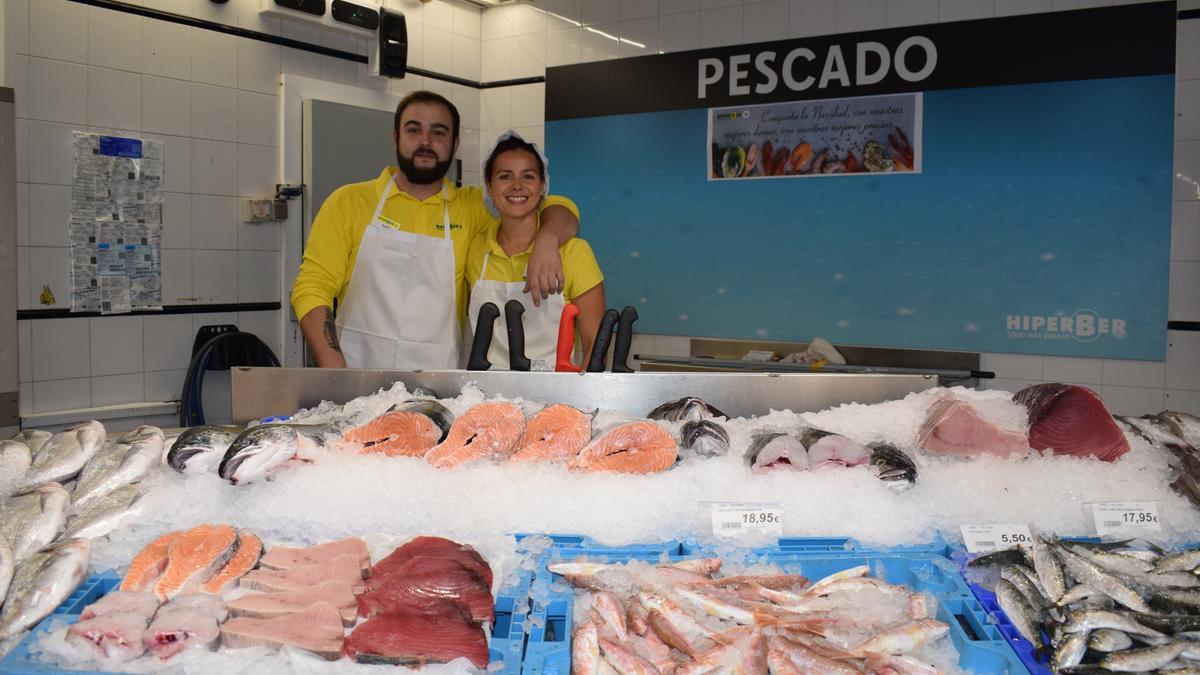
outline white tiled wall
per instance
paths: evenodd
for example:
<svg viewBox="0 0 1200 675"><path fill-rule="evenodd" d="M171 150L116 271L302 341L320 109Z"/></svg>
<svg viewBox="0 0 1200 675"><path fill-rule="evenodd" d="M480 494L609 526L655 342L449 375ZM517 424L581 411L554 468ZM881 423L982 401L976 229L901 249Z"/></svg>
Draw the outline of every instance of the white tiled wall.
<svg viewBox="0 0 1200 675"><path fill-rule="evenodd" d="M460 151L467 183L479 183L480 153L500 131L514 127L538 142L544 137L544 84L479 90L417 77L387 81L369 77L361 64L59 0L5 0L5 79L17 89L19 294L22 308L37 308L44 285L52 291L58 308L69 302L63 196L71 179L70 132L74 129L113 129L165 141L167 154L163 278L165 303L274 301L282 299L279 227L237 223L237 199L269 191L277 171L278 73L286 72L400 94L419 88L435 89L457 103L464 117ZM550 66L784 38L1114 4L1105 0L543 0L485 10L453 0L385 0L384 5L404 11L408 22L411 65L482 82L540 75ZM23 411L50 411L137 399L156 401L177 397L196 327L212 323L237 323L279 350L283 317L277 311L244 314L21 321L21 393ZM983 365L1000 376L992 385L1010 388L1054 378L1097 387L1116 412L1142 413L1168 407L1200 412L1200 333L1171 332L1166 363L986 354ZM1176 139L1177 178L1174 198L1171 276L1171 319L1200 321L1200 191L1194 189L1200 173L1200 20L1180 23ZM258 0L142 0L146 6L365 54L366 41L284 20L258 17ZM687 355L687 337L638 335L634 352ZM219 393L222 375L209 373L214 408L229 409Z"/></svg>
<svg viewBox="0 0 1200 675"><path fill-rule="evenodd" d="M538 0L533 3L487 9L483 16L484 79L543 74L545 67L599 60L787 38L1119 4L1106 0ZM1114 412L1139 414L1171 408L1200 413L1200 333L1170 331L1166 362L1149 362L996 354L984 354L983 369L996 371L997 379L984 386L1014 390L1033 382L1061 381L1085 384L1100 392ZM1200 19L1179 23L1177 75L1176 170L1172 231L1170 320L1200 321L1200 187L1200 78ZM513 127L538 140L543 137L540 84L486 91L482 99L483 147L502 130ZM687 356L689 347L688 337L637 335L633 347L634 353ZM1196 8L1196 0L1179 3L1181 9ZM544 35L545 53L539 49Z"/></svg>
<svg viewBox="0 0 1200 675"><path fill-rule="evenodd" d="M430 86L451 98L464 111L464 156L471 156L468 179L478 181L480 99L477 90L411 77L393 82L368 76L365 65L63 0L4 0L3 80L18 91L18 261L20 309L67 308L70 300L66 224L72 168L71 130L114 131L166 142L163 266L164 304L259 302L283 301L280 225L240 223L241 198L267 196L278 179L279 73L292 73L397 93ZM210 314L19 321L21 412L46 412L130 402L178 399L196 328L229 322L258 335L279 354L286 312ZM410 64L474 80L481 78L481 12L476 6L446 0L387 0L386 5L406 13L410 38ZM366 55L366 40L257 14L258 0L231 0L224 5L202 0L143 0L132 3ZM211 420L229 418L228 374L208 373L205 404ZM46 286L56 301L45 305L38 300Z"/></svg>

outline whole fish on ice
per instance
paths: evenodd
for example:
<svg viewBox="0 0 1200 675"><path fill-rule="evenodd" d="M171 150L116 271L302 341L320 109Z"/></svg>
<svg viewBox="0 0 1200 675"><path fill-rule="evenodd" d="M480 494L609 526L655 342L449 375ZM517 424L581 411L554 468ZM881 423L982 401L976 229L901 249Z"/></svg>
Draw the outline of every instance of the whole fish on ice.
<svg viewBox="0 0 1200 675"><path fill-rule="evenodd" d="M720 417L727 418L727 415L711 405L696 397L685 397L674 401L668 402L658 406L648 413L647 417L652 420L679 421L688 421Z"/></svg>
<svg viewBox="0 0 1200 675"><path fill-rule="evenodd" d="M102 423L93 420L54 435L34 454L32 463L22 484L27 488L33 488L44 483L64 481L75 476L84 466L104 445L106 438L106 431Z"/></svg>
<svg viewBox="0 0 1200 675"><path fill-rule="evenodd" d="M0 641L9 639L29 628L48 615L72 593L85 578L91 555L91 541L86 539L67 539L36 553L18 568L7 599L0 614Z"/></svg>
<svg viewBox="0 0 1200 675"><path fill-rule="evenodd" d="M701 457L708 457L723 456L728 454L730 440L727 430L719 424L709 419L687 421L680 430L681 448Z"/></svg>
<svg viewBox="0 0 1200 675"><path fill-rule="evenodd" d="M114 441L110 441L83 468L72 494L73 510L78 511L91 502L117 489L139 481L161 462L163 443L163 431L157 427L144 425Z"/></svg>
<svg viewBox="0 0 1200 675"><path fill-rule="evenodd" d="M303 424L280 423L255 426L241 433L228 448L218 468L219 476L235 484L242 484L266 477L290 460L312 461L328 442L341 436L336 426L328 424L307 425Z"/></svg>
<svg viewBox="0 0 1200 675"><path fill-rule="evenodd" d="M0 498L6 497L18 486L26 474L32 462L32 453L29 447L25 443L15 440L0 441Z"/></svg>
<svg viewBox="0 0 1200 675"><path fill-rule="evenodd" d="M879 479L886 482L888 486L896 490L903 490L909 488L915 483L917 476L917 469L912 459L900 449L887 443L874 443L868 446L870 453L870 463Z"/></svg>
<svg viewBox="0 0 1200 675"><path fill-rule="evenodd" d="M142 510L141 500L143 496L142 489L136 485L125 485L90 501L82 508L72 508L73 514L67 523L63 538L80 537L92 539L107 535L117 529L124 523L140 514Z"/></svg>
<svg viewBox="0 0 1200 675"><path fill-rule="evenodd" d="M24 443L29 449L34 458L37 454L54 435L53 433L47 431L35 429L26 429L14 436L12 440Z"/></svg>
<svg viewBox="0 0 1200 675"><path fill-rule="evenodd" d="M10 543L15 558L20 561L28 557L54 540L66 521L70 505L70 495L64 487L57 483L47 483L27 493L8 497L0 511L0 536Z"/></svg>
<svg viewBox="0 0 1200 675"><path fill-rule="evenodd" d="M212 425L200 425L188 429L181 433L171 445L166 457L167 464L176 471L187 474L206 474L214 472L232 443L243 430L238 428Z"/></svg>

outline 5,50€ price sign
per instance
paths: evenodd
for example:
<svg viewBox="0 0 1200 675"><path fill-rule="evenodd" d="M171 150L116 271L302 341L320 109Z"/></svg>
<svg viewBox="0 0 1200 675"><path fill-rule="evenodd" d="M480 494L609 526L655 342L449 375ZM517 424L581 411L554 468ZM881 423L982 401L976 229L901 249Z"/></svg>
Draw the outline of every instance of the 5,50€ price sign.
<svg viewBox="0 0 1200 675"><path fill-rule="evenodd" d="M713 534L718 537L734 537L750 532L761 532L779 536L782 532L782 522L783 510L781 505L773 503L715 502L710 505Z"/></svg>
<svg viewBox="0 0 1200 675"><path fill-rule="evenodd" d="M1029 528L1022 524L992 524L988 525L965 525L961 527L965 548L972 553L985 553L1010 548L1024 544L1030 544L1033 540Z"/></svg>

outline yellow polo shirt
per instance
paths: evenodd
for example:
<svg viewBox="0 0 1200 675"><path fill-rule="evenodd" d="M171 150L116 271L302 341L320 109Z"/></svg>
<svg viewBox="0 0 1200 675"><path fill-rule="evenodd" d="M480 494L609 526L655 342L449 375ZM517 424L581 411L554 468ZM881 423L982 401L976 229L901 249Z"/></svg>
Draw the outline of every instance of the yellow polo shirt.
<svg viewBox="0 0 1200 675"><path fill-rule="evenodd" d="M377 179L341 186L326 199L312 225L300 269L292 288L291 302L298 319L317 307L332 307L333 299L342 302L354 268L360 243L381 196L398 169L392 166L384 169ZM419 200L393 187L381 211L381 220L402 231L436 237L443 237L443 207L448 199L452 239L454 243L456 298L459 317L465 316L468 297L464 275L469 245L485 228L498 224L484 206L482 188L474 186L458 188L445 181L446 199L440 192L424 200ZM550 195L540 208L555 205L564 206L578 217L580 211L570 199Z"/></svg>
<svg viewBox="0 0 1200 675"><path fill-rule="evenodd" d="M499 224L493 223L471 242L466 265L466 279L468 291L480 280L485 256L490 253L487 264L485 280L510 283L524 281L532 246L510 257L499 244L497 239ZM590 245L582 238L574 238L562 245L560 251L565 280L563 291L564 301L569 303L602 282L604 278Z"/></svg>

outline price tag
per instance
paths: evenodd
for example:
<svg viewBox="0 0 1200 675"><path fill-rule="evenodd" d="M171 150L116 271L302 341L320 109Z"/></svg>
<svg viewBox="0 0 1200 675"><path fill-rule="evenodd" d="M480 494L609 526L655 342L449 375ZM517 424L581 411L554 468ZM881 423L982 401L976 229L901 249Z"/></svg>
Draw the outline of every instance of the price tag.
<svg viewBox="0 0 1200 675"><path fill-rule="evenodd" d="M781 535L783 510L781 505L776 503L736 503L716 502L711 504L711 521L714 535L718 537L735 537L748 532L760 532L775 535Z"/></svg>
<svg viewBox="0 0 1200 675"><path fill-rule="evenodd" d="M750 361L763 362L773 361L775 358L775 353L771 351L761 350L750 350L742 358L742 360Z"/></svg>
<svg viewBox="0 0 1200 675"><path fill-rule="evenodd" d="M965 525L961 527L965 547L968 552L975 553L984 553L1011 548L1024 544L1032 544L1033 538L1028 527L1022 524L991 524L989 525Z"/></svg>
<svg viewBox="0 0 1200 675"><path fill-rule="evenodd" d="M1102 536L1133 531L1162 531L1156 501L1125 501L1116 502L1093 503L1089 505L1093 516L1097 534Z"/></svg>

